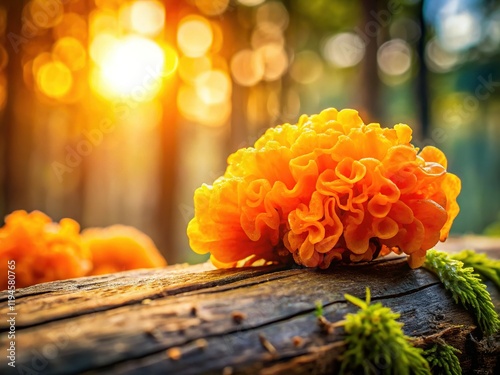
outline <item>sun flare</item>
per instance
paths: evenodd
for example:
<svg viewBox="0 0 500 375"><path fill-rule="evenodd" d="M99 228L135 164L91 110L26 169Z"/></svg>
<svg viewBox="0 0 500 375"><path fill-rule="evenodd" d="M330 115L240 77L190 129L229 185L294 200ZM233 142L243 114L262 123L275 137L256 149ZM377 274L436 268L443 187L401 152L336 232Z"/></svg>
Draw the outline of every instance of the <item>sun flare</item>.
<svg viewBox="0 0 500 375"><path fill-rule="evenodd" d="M165 65L165 54L161 46L149 39L138 36L130 36L122 39L118 39L107 51L103 51L103 55L100 59L100 72L99 76L101 85L103 92L106 96L133 96L135 100L142 101L154 97L161 89L161 79L164 73Z"/></svg>

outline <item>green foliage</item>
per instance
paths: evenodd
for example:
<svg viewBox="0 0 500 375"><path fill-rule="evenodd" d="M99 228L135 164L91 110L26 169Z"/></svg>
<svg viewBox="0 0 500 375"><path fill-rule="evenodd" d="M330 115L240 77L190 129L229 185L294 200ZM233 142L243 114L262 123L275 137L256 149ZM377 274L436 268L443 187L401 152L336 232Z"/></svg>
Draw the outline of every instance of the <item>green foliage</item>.
<svg viewBox="0 0 500 375"><path fill-rule="evenodd" d="M343 29L355 27L359 18L360 10L359 3L355 1L331 0L317 0L313 1L291 0L289 10L292 15L292 22L295 18L293 15L297 15L297 19L303 22L308 21L308 26L322 30L335 30L339 31Z"/></svg>
<svg viewBox="0 0 500 375"><path fill-rule="evenodd" d="M484 233L486 236L495 237L500 237L500 220L495 222L494 222L489 225L484 229Z"/></svg>
<svg viewBox="0 0 500 375"><path fill-rule="evenodd" d="M456 353L461 353L459 350L450 345L446 344L443 340L440 340L428 349L424 351L423 355L428 362L433 375L461 375L462 372L459 360Z"/></svg>
<svg viewBox="0 0 500 375"><path fill-rule="evenodd" d="M474 313L478 324L483 333L490 335L498 331L500 327L500 321L496 312L489 293L478 275L474 273L474 269L470 267L465 267L462 262L454 259L445 252L434 250L428 250L424 266L437 275L447 290L451 292L456 304L459 302L466 308L470 310Z"/></svg>
<svg viewBox="0 0 500 375"><path fill-rule="evenodd" d="M401 316L380 303L370 304L370 291L367 287L366 296L366 302L346 293L345 298L361 309L356 313L350 313L345 316L346 350L343 355L340 373L361 372L365 374L430 374L428 363L422 356L422 349L416 348L411 345L409 337L405 336L402 330L402 324L396 321Z"/></svg>
<svg viewBox="0 0 500 375"><path fill-rule="evenodd" d="M318 301L315 302L315 315L316 317L320 317L323 316L324 312L322 302L318 300Z"/></svg>
<svg viewBox="0 0 500 375"><path fill-rule="evenodd" d="M478 273L482 276L490 280L495 283L498 288L500 288L500 260L494 260L487 257L486 254L481 254L477 253L473 250L464 250L456 254L450 255L454 259L463 262L465 267L471 267Z"/></svg>

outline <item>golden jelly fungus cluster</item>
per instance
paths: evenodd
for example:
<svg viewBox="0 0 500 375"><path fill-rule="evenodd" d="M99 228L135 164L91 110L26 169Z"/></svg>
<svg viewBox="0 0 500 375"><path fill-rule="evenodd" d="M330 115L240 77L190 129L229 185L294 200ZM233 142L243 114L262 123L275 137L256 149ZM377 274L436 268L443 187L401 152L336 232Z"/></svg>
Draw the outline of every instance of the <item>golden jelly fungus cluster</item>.
<svg viewBox="0 0 500 375"><path fill-rule="evenodd" d="M195 217L189 224L187 231L192 249L198 253L211 253L211 260L216 266L225 268L252 265L289 262L291 257L298 265L326 268L334 261L367 261L390 252L407 253L410 267L417 268L424 262L426 251L447 238L451 225L459 210L456 200L461 188L460 178L446 171L447 163L445 155L435 147L425 147L421 152L411 144L412 130L407 124L396 124L393 129L382 128L377 122L365 125L355 110L326 109L317 115L307 116L303 114L296 125L286 124L269 129L252 147L239 150L228 158L227 172L210 186L205 184L196 190L194 197Z"/></svg>
<svg viewBox="0 0 500 375"><path fill-rule="evenodd" d="M87 229L82 232L82 239L89 248L92 254L93 262L94 266L90 274L95 275L118 272L131 269L163 267L167 265L165 260L156 247L150 237L133 227L121 225L115 225L105 228L91 228Z"/></svg>
<svg viewBox="0 0 500 375"><path fill-rule="evenodd" d="M123 226L116 226L100 229L89 229L80 235L80 227L78 223L68 218L62 219L59 223L55 223L44 213L38 211L28 212L20 210L14 212L6 217L5 224L0 230L0 271L5 277L0 277L0 290L7 289L7 273L8 261L15 260L16 288L24 287L44 282L84 276L114 272L138 268L149 268L166 266L166 262L148 236L134 228Z"/></svg>
<svg viewBox="0 0 500 375"><path fill-rule="evenodd" d="M5 224L0 230L0 286L2 290L7 288L7 261L15 260L16 288L23 287L49 281L85 276L92 269L91 252L83 244L79 233L80 227L78 223L68 218L63 219L58 223L53 222L48 216L41 212L35 210L29 214L25 211L16 211L6 217Z"/></svg>

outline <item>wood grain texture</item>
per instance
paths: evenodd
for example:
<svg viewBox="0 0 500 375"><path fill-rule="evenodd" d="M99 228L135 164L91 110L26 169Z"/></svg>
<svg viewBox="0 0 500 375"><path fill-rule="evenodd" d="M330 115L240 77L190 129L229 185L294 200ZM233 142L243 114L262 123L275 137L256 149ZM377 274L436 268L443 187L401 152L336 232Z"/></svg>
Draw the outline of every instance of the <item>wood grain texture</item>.
<svg viewBox="0 0 500 375"><path fill-rule="evenodd" d="M17 366L15 370L7 366L6 360L0 361L0 373L57 374L228 374L233 373L252 374L335 373L342 350L342 328L329 335L321 332L314 315L315 301L322 300L326 317L330 321L340 321L346 313L356 311L356 307L346 302L344 292L364 298L366 286L371 288L373 300L378 300L400 313L406 335L424 338L442 334L444 338L462 351L460 358L465 373L500 373L498 359L500 352L499 336L489 340L482 339L470 314L455 304L434 275L424 269L410 270L404 258L394 257L364 264L334 267L327 271L283 267L279 266L233 270L217 270L207 264L192 266L179 265L153 270L138 270L109 275L52 282L18 290L16 294L16 318ZM489 242L482 248L495 258L500 257L500 242ZM0 341L2 349L7 345L7 322L3 319L0 323ZM0 293L0 314L7 315L6 293ZM500 310L500 295L493 285L489 285L496 307ZM451 240L448 249L462 248L460 240ZM264 345L262 340L271 344L275 352Z"/></svg>

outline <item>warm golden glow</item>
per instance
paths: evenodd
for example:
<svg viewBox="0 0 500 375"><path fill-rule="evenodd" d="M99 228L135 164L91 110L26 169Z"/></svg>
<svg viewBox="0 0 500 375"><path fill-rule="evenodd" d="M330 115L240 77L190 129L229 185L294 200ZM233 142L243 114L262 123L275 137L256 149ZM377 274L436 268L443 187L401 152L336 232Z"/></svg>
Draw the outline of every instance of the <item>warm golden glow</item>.
<svg viewBox="0 0 500 375"><path fill-rule="evenodd" d="M33 77L37 77L38 73L38 72L42 66L52 61L52 57L50 53L46 52L40 54L33 60L32 67L32 71Z"/></svg>
<svg viewBox="0 0 500 375"><path fill-rule="evenodd" d="M182 85L177 94L177 104L180 112L186 119L206 126L217 127L224 125L228 119L231 112L231 104L228 99L216 104L209 104L200 98L195 88L187 85Z"/></svg>
<svg viewBox="0 0 500 375"><path fill-rule="evenodd" d="M230 79L224 71L214 70L205 73L200 76L197 82L196 91L200 99L207 104L217 104L229 99L231 92L231 84Z"/></svg>
<svg viewBox="0 0 500 375"><path fill-rule="evenodd" d="M224 40L223 30L218 22L212 21L210 24L212 32L212 43L210 49L210 53L215 53L219 52L222 48Z"/></svg>
<svg viewBox="0 0 500 375"><path fill-rule="evenodd" d="M69 92L73 84L73 80L71 72L67 66L57 60L52 62L48 62L39 68L37 76L37 83L40 90L49 97L56 99L62 98L64 96Z"/></svg>
<svg viewBox="0 0 500 375"><path fill-rule="evenodd" d="M189 16L181 20L178 30L177 37L178 46L185 55L191 57L199 57L204 55L211 47L213 40L213 32L210 23L205 18L198 16Z"/></svg>
<svg viewBox="0 0 500 375"><path fill-rule="evenodd" d="M137 96L137 100L146 100L157 94L161 87L161 78L164 73L165 63L165 56L163 51L158 44L148 39L136 36L130 36L117 41L108 52L104 54L100 62L101 73L100 75L102 82L107 89L109 94L120 95L132 95Z"/></svg>
<svg viewBox="0 0 500 375"><path fill-rule="evenodd" d="M75 71L79 70L85 67L86 63L86 52L83 46L77 39L70 37L64 37L57 41L53 48L53 58L62 62L67 65L70 70Z"/></svg>
<svg viewBox="0 0 500 375"><path fill-rule="evenodd" d="M144 35L151 36L157 35L163 30L165 22L165 8L160 2L154 1L136 1L131 5L130 12L130 19L132 30Z"/></svg>
<svg viewBox="0 0 500 375"><path fill-rule="evenodd" d="M227 8L230 0L195 0L195 3L199 10L206 15L211 16L219 15L223 13Z"/></svg>
<svg viewBox="0 0 500 375"><path fill-rule="evenodd" d="M61 21L58 25L54 27L53 32L55 39L59 39L65 37L72 37L82 42L85 42L87 37L87 29L88 29L86 21L79 14L73 13L65 13Z"/></svg>
<svg viewBox="0 0 500 375"><path fill-rule="evenodd" d="M35 26L40 28L47 29L51 28L61 22L63 15L64 7L61 1L36 0L32 0L28 5L29 13L30 18Z"/></svg>
<svg viewBox="0 0 500 375"><path fill-rule="evenodd" d="M95 37L90 45L89 52L92 59L95 62L99 65L102 65L104 60L106 56L114 47L118 42L117 38L110 34L106 33L101 33Z"/></svg>
<svg viewBox="0 0 500 375"><path fill-rule="evenodd" d="M251 44L254 49L262 47L268 44L276 44L281 46L285 46L285 39L282 30L277 26L271 23L265 23L257 25L257 26L252 33L251 40Z"/></svg>
<svg viewBox="0 0 500 375"><path fill-rule="evenodd" d="M231 72L235 81L242 86L252 86L258 83L263 78L265 71L264 62L261 54L248 49L242 50L236 53L233 57L230 64Z"/></svg>
<svg viewBox="0 0 500 375"><path fill-rule="evenodd" d="M168 45L164 47L164 53L165 57L164 58L165 62L164 71L164 75L167 76L173 74L177 69L179 65L179 58L176 50L172 47Z"/></svg>
<svg viewBox="0 0 500 375"><path fill-rule="evenodd" d="M194 84L200 76L204 73L209 71L212 67L212 63L210 59L205 56L194 58L182 56L179 63L179 74L184 82Z"/></svg>
<svg viewBox="0 0 500 375"><path fill-rule="evenodd" d="M89 21L90 34L94 36L98 36L103 33L116 34L119 30L119 25L117 17L115 12L109 11L105 11L95 10L90 14Z"/></svg>
<svg viewBox="0 0 500 375"><path fill-rule="evenodd" d="M258 53L260 53L265 66L264 75L264 79L267 81L273 81L279 79L285 73L288 66L288 58L285 51L281 45L270 43L258 49Z"/></svg>

